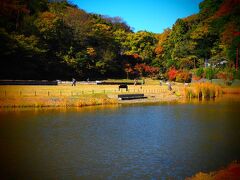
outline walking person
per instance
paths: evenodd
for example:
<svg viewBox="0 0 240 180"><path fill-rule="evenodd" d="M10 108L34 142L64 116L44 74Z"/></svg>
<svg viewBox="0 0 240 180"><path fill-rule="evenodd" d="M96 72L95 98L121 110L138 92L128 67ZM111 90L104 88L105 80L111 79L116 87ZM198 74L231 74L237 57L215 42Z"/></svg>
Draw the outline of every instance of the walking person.
<svg viewBox="0 0 240 180"><path fill-rule="evenodd" d="M134 87L137 83L137 80L135 78L134 81Z"/></svg>
<svg viewBox="0 0 240 180"><path fill-rule="evenodd" d="M172 85L170 81L168 84L168 90L171 91L172 91Z"/></svg>
<svg viewBox="0 0 240 180"><path fill-rule="evenodd" d="M76 79L72 78L72 86L76 86L76 81L77 83Z"/></svg>

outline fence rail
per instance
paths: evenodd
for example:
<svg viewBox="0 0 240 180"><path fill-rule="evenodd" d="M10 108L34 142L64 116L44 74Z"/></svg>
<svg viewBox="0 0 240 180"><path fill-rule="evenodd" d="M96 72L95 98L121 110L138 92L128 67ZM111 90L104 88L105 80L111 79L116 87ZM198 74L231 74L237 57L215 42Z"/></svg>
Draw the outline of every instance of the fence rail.
<svg viewBox="0 0 240 180"><path fill-rule="evenodd" d="M37 97L44 96L42 97L59 96L80 96L94 94L111 94L130 93L146 93L153 94L160 93L164 93L168 91L167 88L163 87L164 88L152 89L128 89L128 91L127 91L124 89L119 90L117 89L108 90L110 89L102 90L94 90L96 89L90 90L24 90L0 90L0 97Z"/></svg>

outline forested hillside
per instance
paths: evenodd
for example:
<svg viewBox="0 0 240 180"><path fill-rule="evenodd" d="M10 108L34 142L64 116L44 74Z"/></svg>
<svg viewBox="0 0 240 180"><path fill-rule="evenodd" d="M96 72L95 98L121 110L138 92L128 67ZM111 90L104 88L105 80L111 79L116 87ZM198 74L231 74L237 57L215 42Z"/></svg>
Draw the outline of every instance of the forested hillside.
<svg viewBox="0 0 240 180"><path fill-rule="evenodd" d="M202 65L206 61L212 64L215 64L224 60L230 61L234 63L236 56L236 48L240 41L240 36L236 36L240 29L240 0L204 0L199 6L200 12L191 16L182 19L178 19L171 29L165 30L163 34L159 35L159 40L157 50L157 55L163 60L161 65L167 67L174 66L177 68L186 68L190 69Z"/></svg>
<svg viewBox="0 0 240 180"><path fill-rule="evenodd" d="M74 77L80 80L88 78L92 79L111 78L129 78L145 76L155 77L159 77L171 68L190 70L194 68L202 67L206 61L211 64L218 64L224 60L228 62L228 67L234 67L236 56L236 49L240 41L240 37L238 33L240 30L240 0L205 0L199 5L200 9L199 13L182 19L178 19L171 29L167 29L161 34L155 34L150 32L142 31L134 33L130 27L119 17L111 17L95 14L90 14L78 7L65 1L31 0L1 0L0 5L0 79L69 79Z"/></svg>

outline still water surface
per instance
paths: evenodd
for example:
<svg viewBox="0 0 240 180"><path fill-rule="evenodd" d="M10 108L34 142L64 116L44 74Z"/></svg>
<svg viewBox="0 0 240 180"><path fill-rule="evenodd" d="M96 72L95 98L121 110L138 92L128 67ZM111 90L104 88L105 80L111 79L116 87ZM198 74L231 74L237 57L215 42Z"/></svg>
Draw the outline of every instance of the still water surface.
<svg viewBox="0 0 240 180"><path fill-rule="evenodd" d="M208 102L177 104L119 106L83 108L79 109L31 110L19 111L15 110L0 112L0 151L1 179L107 179L156 179L165 178L182 179L201 171L212 171L222 167L234 160L240 160L240 125L239 112L240 102L234 98L215 102Z"/></svg>

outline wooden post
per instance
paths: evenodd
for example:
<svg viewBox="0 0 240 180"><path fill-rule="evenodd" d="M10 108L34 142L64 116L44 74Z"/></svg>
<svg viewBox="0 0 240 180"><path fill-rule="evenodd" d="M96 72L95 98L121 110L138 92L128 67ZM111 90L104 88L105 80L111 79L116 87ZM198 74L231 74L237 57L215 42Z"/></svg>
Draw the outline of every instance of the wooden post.
<svg viewBox="0 0 240 180"><path fill-rule="evenodd" d="M238 71L238 65L239 61L238 63L239 56L238 58L239 54L239 50L240 44L238 44L236 52L236 71ZM240 36L240 32L233 32L233 35L236 36Z"/></svg>
<svg viewBox="0 0 240 180"><path fill-rule="evenodd" d="M36 90L35 92L35 97L36 95Z"/></svg>
<svg viewBox="0 0 240 180"><path fill-rule="evenodd" d="M239 56L238 58L239 54L239 47L237 47L236 56L236 71L238 71L238 60Z"/></svg>
<svg viewBox="0 0 240 180"><path fill-rule="evenodd" d="M50 93L48 90L48 95L49 97Z"/></svg>

